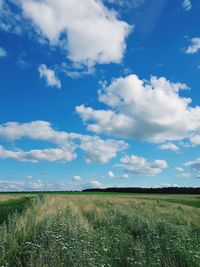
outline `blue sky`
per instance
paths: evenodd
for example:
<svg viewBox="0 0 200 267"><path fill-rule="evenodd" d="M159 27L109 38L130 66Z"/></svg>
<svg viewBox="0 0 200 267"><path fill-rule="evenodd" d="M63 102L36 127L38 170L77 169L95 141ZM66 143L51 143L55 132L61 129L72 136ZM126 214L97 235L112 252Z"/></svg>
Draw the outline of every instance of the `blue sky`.
<svg viewBox="0 0 200 267"><path fill-rule="evenodd" d="M198 0L178 0L174 1L164 0L115 0L72 0L0 0L0 165L0 191L21 190L78 190L89 187L131 186L199 186L200 168L199 146L200 142L200 28L200 4Z"/></svg>

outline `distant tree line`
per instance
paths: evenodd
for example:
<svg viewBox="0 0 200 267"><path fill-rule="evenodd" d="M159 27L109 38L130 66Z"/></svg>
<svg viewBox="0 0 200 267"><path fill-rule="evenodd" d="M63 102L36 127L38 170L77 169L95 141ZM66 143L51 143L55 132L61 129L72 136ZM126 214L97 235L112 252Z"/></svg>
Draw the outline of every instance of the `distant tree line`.
<svg viewBox="0 0 200 267"><path fill-rule="evenodd" d="M118 188L114 187L112 188L107 188L103 189L95 188L85 189L81 192L108 192L127 193L147 193L166 194L200 194L200 187L171 187L153 188L148 188L134 187Z"/></svg>
<svg viewBox="0 0 200 267"><path fill-rule="evenodd" d="M132 187L125 187L121 188L117 187L113 187L109 188L105 188L103 189L97 188L91 188L85 189L81 191L76 190L76 191L27 191L13 191L1 192L0 190L0 194L15 194L17 193L22 194L20 193L27 194L60 194L71 193L92 192L107 192L126 193L146 193L165 194L200 194L200 187L172 187L152 188Z"/></svg>

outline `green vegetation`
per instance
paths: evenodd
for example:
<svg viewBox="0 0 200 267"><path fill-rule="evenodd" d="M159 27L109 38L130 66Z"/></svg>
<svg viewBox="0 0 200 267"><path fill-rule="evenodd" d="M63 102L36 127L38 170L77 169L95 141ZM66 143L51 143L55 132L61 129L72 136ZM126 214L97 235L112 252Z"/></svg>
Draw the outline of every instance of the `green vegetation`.
<svg viewBox="0 0 200 267"><path fill-rule="evenodd" d="M58 267L63 266L68 267L127 267L131 266L156 267L199 267L200 257L200 209L186 205L167 202L173 200L185 200L181 196L149 196L126 194L106 194L102 195L90 194L48 194L42 197L37 196L32 199L28 207L19 214L13 214L6 223L0 225L0 266L17 266ZM186 200L194 199L198 201L199 197L191 196Z"/></svg>
<svg viewBox="0 0 200 267"><path fill-rule="evenodd" d="M166 199L162 201L165 201L173 203L177 203L185 205L194 206L192 207L200 208L200 201L199 199L193 200L187 200L187 199L185 200L181 199L179 200L175 199L177 200L173 199Z"/></svg>
<svg viewBox="0 0 200 267"><path fill-rule="evenodd" d="M12 198L8 200L5 199L3 200L0 199L0 224L5 221L9 219L7 218L12 215L12 214L16 212L20 213L26 207L28 202L31 199L28 197L15 197L17 198Z"/></svg>
<svg viewBox="0 0 200 267"><path fill-rule="evenodd" d="M146 199L158 201L163 201L172 203L176 203L180 204L187 205L198 208L200 208L200 197L193 195L164 195L166 196L157 195L155 196L154 194L154 198L151 194L151 196L145 196L141 197L140 195L141 198Z"/></svg>

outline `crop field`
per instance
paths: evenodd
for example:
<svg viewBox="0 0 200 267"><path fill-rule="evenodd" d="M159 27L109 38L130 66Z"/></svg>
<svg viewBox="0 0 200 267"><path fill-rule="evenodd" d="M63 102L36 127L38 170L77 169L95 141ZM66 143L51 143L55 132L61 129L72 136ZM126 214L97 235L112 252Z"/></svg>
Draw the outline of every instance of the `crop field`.
<svg viewBox="0 0 200 267"><path fill-rule="evenodd" d="M171 195L120 194L97 194L93 193L53 194L38 195L0 194L0 210L4 210L0 215L0 266L19 267L23 266L46 267L124 267L128 266L159 267L200 267L200 210L199 206L200 200L199 196Z"/></svg>

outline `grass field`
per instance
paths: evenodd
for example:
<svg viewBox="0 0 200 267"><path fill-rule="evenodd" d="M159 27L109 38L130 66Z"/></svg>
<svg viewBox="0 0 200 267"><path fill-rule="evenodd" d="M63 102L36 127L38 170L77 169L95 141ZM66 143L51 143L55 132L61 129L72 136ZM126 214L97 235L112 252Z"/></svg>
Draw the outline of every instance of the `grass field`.
<svg viewBox="0 0 200 267"><path fill-rule="evenodd" d="M17 194L13 195L6 195L0 196L0 224L8 220L8 217L17 212L18 213L22 212L27 205L29 201L31 198L27 196L24 196Z"/></svg>
<svg viewBox="0 0 200 267"><path fill-rule="evenodd" d="M46 194L42 196L36 195L30 198L27 207L27 196L18 194L0 195L0 209L10 203L22 201L19 215L11 209L9 217L7 209L6 220L1 218L0 212L0 219L5 222L0 224L0 266L34 266L57 267L61 266L72 267L110 267L142 266L191 267L200 267L200 211L199 206L200 196L170 195L121 194L101 194L89 193L81 194Z"/></svg>

